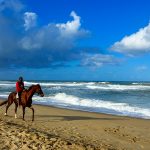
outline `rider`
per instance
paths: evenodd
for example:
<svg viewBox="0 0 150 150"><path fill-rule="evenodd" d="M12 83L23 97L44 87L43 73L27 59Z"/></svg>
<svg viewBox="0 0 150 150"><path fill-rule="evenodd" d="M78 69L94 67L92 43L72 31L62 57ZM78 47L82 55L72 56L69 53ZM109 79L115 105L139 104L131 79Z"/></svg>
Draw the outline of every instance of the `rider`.
<svg viewBox="0 0 150 150"><path fill-rule="evenodd" d="M19 79L16 83L16 87L17 97L19 100L19 105L21 100L21 94L24 89L25 89L24 86L23 77L19 77Z"/></svg>

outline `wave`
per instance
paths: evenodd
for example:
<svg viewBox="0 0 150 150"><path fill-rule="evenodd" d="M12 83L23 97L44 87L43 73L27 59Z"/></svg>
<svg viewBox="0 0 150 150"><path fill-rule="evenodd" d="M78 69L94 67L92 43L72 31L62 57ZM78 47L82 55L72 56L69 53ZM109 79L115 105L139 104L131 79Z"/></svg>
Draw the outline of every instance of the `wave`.
<svg viewBox="0 0 150 150"><path fill-rule="evenodd" d="M116 85L110 84L105 85L107 86L104 86L94 85L95 86L91 85L85 86L89 89L94 89L109 90L117 90L121 91L126 90L150 90L150 86L146 85L121 85L117 84L119 85L115 84Z"/></svg>
<svg viewBox="0 0 150 150"><path fill-rule="evenodd" d="M76 88L90 89L94 90L112 90L117 91L134 90L150 90L150 86L147 84L145 85L137 83L132 83L128 85L116 84L108 82L38 82L24 81L25 87L28 87L34 84L40 84L42 87L49 88L61 89L63 87L69 88L67 87ZM12 84L0 83L0 87L15 87L15 83Z"/></svg>
<svg viewBox="0 0 150 150"><path fill-rule="evenodd" d="M115 84L108 82L38 82L40 83L36 82L31 82L25 81L25 86L29 86L33 84L39 84L44 87L55 87L59 89L62 87L71 87L87 89L91 89L95 90L93 89L106 90L115 90L119 91L130 90L150 90L150 86L147 84L145 85L136 83L132 83L128 85L116 84Z"/></svg>
<svg viewBox="0 0 150 150"><path fill-rule="evenodd" d="M112 84L109 82L97 82L100 84Z"/></svg>
<svg viewBox="0 0 150 150"><path fill-rule="evenodd" d="M15 86L15 84L12 84L0 83L0 86L10 86L8 87L12 86Z"/></svg>
<svg viewBox="0 0 150 150"><path fill-rule="evenodd" d="M147 81L147 83L139 82L140 83L135 82L131 83L127 82L123 83L119 82L62 82L42 81L23 81L25 82L25 86L30 86L33 84L41 84L43 92L44 92L46 96L41 98L42 97L38 97L34 96L33 99L36 100L32 102L34 102L42 104L51 105L70 108L73 109L78 109L91 111L102 112L106 113L133 116L137 116L145 118L150 118L150 111L146 108L142 108L142 106L144 107L150 105L149 101L150 89L150 85ZM0 97L3 98L7 98L10 91L16 90L15 89L15 81L0 81ZM115 101L116 95L114 94L118 94L117 97L119 99L121 95L120 96L118 92L112 94L108 91L119 91L122 95L123 91L127 95L126 91L132 91L126 97L120 98L123 100L117 100L120 101L126 101L126 103L121 103L123 102L117 103ZM99 91L99 90L104 92L101 93L104 94L103 98L107 100L108 97L113 99L115 100L105 101L102 99L97 98L97 97L99 93L95 92L96 91L100 92ZM77 94L86 96L88 98L83 98L76 96L73 95ZM141 103L143 104L139 104L138 98L140 98L137 96L141 96L143 99ZM141 106L136 107L136 103ZM128 100L129 102L131 104L128 104ZM81 88L81 92L79 91ZM65 93L69 93L69 95L67 94ZM135 94L134 96L133 98L133 94ZM61 90L61 93L57 93L60 92ZM132 99L132 101L129 100Z"/></svg>
<svg viewBox="0 0 150 150"><path fill-rule="evenodd" d="M132 83L132 85L142 85L142 83L139 83L135 82L137 83Z"/></svg>
<svg viewBox="0 0 150 150"><path fill-rule="evenodd" d="M144 85L142 86L146 85L150 85L150 82L133 82L132 85Z"/></svg>
<svg viewBox="0 0 150 150"><path fill-rule="evenodd" d="M0 82L0 86L10 86L8 87L12 86L15 86L15 83L7 82Z"/></svg>
<svg viewBox="0 0 150 150"><path fill-rule="evenodd" d="M0 81L0 89L4 89L7 90L5 89L9 90L11 88L15 88L15 82L11 81Z"/></svg>
<svg viewBox="0 0 150 150"><path fill-rule="evenodd" d="M26 86L27 84L28 86L34 84L40 84L42 86L80 86L89 85L93 85L96 83L94 82L55 82L57 83L53 82L30 82L26 81L24 82Z"/></svg>
<svg viewBox="0 0 150 150"><path fill-rule="evenodd" d="M52 103L56 105L68 106L69 107L78 108L84 110L84 109L87 110L89 109L96 112L100 112L114 114L123 115L127 116L140 117L150 119L150 110L145 108L142 108L134 106L130 106L129 104L125 103L117 103L109 101L100 100L92 99L86 99L80 98L76 96L70 95L65 94L67 93L58 93L52 96L45 97L44 99L38 97L34 97L34 100L37 101L37 102L42 100L44 102L48 104L50 104Z"/></svg>
<svg viewBox="0 0 150 150"><path fill-rule="evenodd" d="M0 94L0 97L3 98L8 98L8 94Z"/></svg>
<svg viewBox="0 0 150 150"><path fill-rule="evenodd" d="M41 82L39 83L35 82L31 82L25 81L25 86L31 86L33 84L39 84L44 87L51 87L49 88L55 87L57 89L61 89L61 87L65 87L78 88L89 89L96 90L94 89L101 90L112 90L117 91L134 90L150 90L150 86L148 85L136 84L132 83L128 85L114 84L113 84L109 82L55 82L57 83L53 82Z"/></svg>

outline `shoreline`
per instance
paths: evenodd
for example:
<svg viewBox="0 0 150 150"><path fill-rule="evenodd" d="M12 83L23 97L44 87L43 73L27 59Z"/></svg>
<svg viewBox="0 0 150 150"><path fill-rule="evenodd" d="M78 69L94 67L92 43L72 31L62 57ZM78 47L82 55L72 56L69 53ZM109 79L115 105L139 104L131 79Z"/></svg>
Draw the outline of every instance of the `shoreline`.
<svg viewBox="0 0 150 150"><path fill-rule="evenodd" d="M106 113L98 112L94 111L96 112L92 111L85 110L77 109L70 108L60 107L49 105L44 104L46 105L43 104L33 104L36 105L42 106L46 107L55 108L68 110L75 111L84 112L96 114L106 115L111 116L118 117L122 117L134 119L146 120L150 120L150 118L144 118L132 116L129 116L117 114Z"/></svg>
<svg viewBox="0 0 150 150"><path fill-rule="evenodd" d="M33 104L33 105L37 106L35 105L40 106L52 108L61 109L75 111L84 112L96 114L106 115L111 116L118 117L122 117L134 119L147 120L149 120L150 122L150 118L146 118L131 116L116 114L104 113L100 112L84 110L78 109L69 108L56 106L43 104ZM7 99L1 98L0 97L0 102L3 101L5 101Z"/></svg>
<svg viewBox="0 0 150 150"><path fill-rule="evenodd" d="M17 150L18 148L23 150L34 149L51 149L74 150L111 150L130 150L137 149L149 150L150 136L150 120L120 116L91 112L72 110L54 107L53 106L33 105L35 112L35 121L31 122L32 114L30 109L26 109L25 120L27 121L22 121L22 111L21 106L18 110L18 117L16 120L14 117L14 104L8 109L8 116L4 116L5 106L0 106L0 128L1 132L0 133L3 137L0 141L0 147L5 149L9 149L12 147Z"/></svg>

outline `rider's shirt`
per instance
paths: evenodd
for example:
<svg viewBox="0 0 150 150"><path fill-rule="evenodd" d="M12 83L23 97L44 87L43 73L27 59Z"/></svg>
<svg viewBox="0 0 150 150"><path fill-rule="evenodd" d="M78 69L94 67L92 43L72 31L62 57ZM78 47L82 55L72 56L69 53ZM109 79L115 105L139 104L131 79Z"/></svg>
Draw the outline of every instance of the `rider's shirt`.
<svg viewBox="0 0 150 150"><path fill-rule="evenodd" d="M18 92L22 92L24 88L24 83L22 82L17 81L16 84L16 91Z"/></svg>

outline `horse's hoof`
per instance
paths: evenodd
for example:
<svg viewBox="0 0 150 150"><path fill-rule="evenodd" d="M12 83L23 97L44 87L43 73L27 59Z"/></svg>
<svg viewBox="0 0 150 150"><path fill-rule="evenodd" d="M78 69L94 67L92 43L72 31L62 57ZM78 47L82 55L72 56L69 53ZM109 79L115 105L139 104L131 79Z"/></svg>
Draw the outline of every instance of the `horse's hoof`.
<svg viewBox="0 0 150 150"><path fill-rule="evenodd" d="M17 114L15 114L15 119L17 119Z"/></svg>
<svg viewBox="0 0 150 150"><path fill-rule="evenodd" d="M7 113L3 114L6 116L7 116Z"/></svg>

